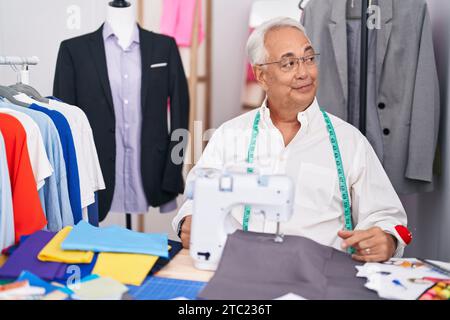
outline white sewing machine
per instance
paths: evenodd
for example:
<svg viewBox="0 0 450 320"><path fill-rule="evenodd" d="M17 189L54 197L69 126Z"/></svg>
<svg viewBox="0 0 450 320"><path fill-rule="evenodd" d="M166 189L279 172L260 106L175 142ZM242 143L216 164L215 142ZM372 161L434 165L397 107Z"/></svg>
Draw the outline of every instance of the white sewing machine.
<svg viewBox="0 0 450 320"><path fill-rule="evenodd" d="M204 270L216 270L228 235L234 233L237 229L232 225L230 214L233 207L240 205L250 205L253 210L257 209L266 218L277 222L277 231L273 241L282 242L284 237L280 234L280 222L287 222L291 217L293 212L294 190L294 184L289 177L281 175L264 175L241 173L229 173L213 169L199 169L196 173L196 179L187 185L187 192L188 198L193 200L193 209L190 244L190 253L195 263L196 268Z"/></svg>

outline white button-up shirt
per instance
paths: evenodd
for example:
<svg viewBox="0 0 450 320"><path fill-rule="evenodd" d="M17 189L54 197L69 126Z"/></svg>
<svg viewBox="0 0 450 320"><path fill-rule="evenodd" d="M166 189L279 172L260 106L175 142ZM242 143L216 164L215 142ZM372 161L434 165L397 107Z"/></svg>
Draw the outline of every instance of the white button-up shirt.
<svg viewBox="0 0 450 320"><path fill-rule="evenodd" d="M245 163L251 138L253 123L257 112L262 112L255 152L254 164L262 174L285 174L292 178L295 183L295 199L294 212L290 221L281 224L281 232L288 235L296 235L306 237L324 245L341 250L342 239L337 235L339 230L345 229L344 209L339 184L337 170L328 131L317 101L315 99L313 104L304 111L297 114L301 127L292 141L286 147L282 135L272 122L269 109L264 102L261 108L242 115L225 123L215 132L200 159L187 178L187 182L195 178L193 171L197 168L204 167L221 169L225 166ZM402 256L405 244L396 231L394 226L407 224L407 215L391 183L373 149L366 138L356 128L333 115L329 115L335 129L342 157L348 191L350 196L354 229L365 230L376 226L395 236L399 242L395 256ZM276 223L265 219L263 215L252 212L249 222L249 231L271 233L276 233ZM177 230L179 222L187 215L192 214L192 200L187 200L181 208L173 221L173 228ZM242 228L244 209L237 206L232 212L233 223L238 227Z"/></svg>

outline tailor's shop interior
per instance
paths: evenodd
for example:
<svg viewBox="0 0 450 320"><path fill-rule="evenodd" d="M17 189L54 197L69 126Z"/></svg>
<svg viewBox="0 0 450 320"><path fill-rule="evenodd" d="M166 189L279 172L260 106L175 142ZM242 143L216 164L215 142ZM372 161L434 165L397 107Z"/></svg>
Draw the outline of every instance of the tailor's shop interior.
<svg viewBox="0 0 450 320"><path fill-rule="evenodd" d="M446 0L55 0L0 0L0 300L285 300L450 300L450 153L449 136L450 116L450 2ZM258 309L259 316L270 311Z"/></svg>

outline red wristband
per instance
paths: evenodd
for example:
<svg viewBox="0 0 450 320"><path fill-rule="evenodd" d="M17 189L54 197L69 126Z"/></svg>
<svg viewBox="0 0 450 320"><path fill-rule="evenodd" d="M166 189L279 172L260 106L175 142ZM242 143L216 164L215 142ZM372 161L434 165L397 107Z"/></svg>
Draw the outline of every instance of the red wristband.
<svg viewBox="0 0 450 320"><path fill-rule="evenodd" d="M395 228L397 232L402 239L406 244L407 245L409 245L412 240L412 235L408 228L402 225L397 225Z"/></svg>

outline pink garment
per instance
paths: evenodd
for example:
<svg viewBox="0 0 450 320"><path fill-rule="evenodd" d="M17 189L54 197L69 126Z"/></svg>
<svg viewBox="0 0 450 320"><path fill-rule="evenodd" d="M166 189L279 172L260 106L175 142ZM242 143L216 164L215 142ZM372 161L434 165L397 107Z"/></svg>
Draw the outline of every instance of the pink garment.
<svg viewBox="0 0 450 320"><path fill-rule="evenodd" d="M201 0L164 0L163 5L163 12L161 22L161 33L175 38L178 45L182 47L187 47L191 46L194 23L194 17L196 1L199 1L200 20L199 33L199 44L203 41L205 35L203 30Z"/></svg>
<svg viewBox="0 0 450 320"><path fill-rule="evenodd" d="M252 82L256 82L256 79L253 70L252 65L247 60L247 75L246 79L247 83ZM250 28L249 31L249 36L254 30L254 28Z"/></svg>
<svg viewBox="0 0 450 320"><path fill-rule="evenodd" d="M247 80L246 78L247 83L252 82L256 82L256 80L253 70L252 66L248 61L247 63Z"/></svg>

